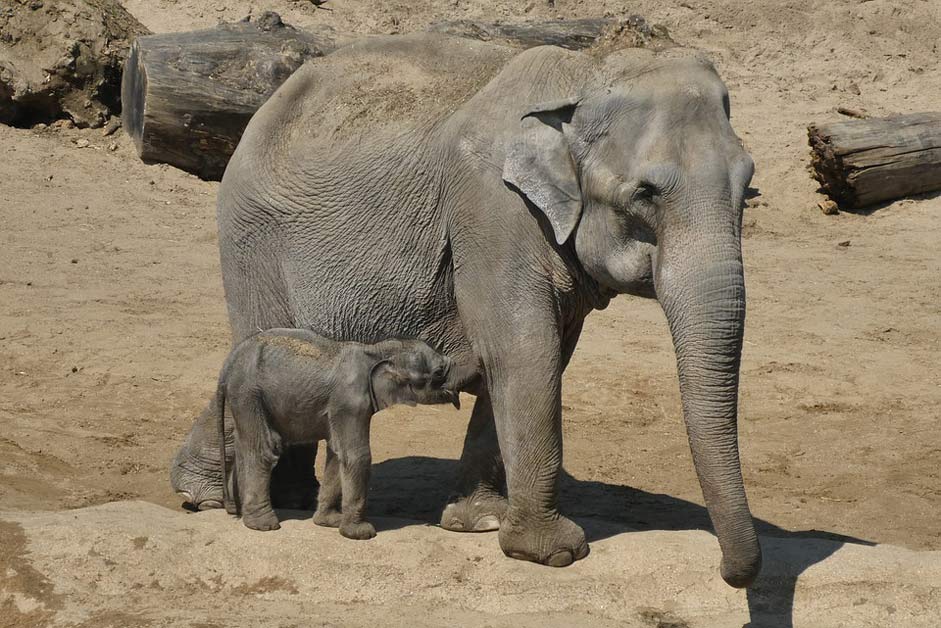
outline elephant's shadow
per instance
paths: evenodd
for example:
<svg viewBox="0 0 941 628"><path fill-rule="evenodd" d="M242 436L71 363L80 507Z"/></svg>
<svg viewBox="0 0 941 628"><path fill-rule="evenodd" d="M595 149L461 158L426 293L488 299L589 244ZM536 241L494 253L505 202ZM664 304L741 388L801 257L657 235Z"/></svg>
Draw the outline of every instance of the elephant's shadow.
<svg viewBox="0 0 941 628"><path fill-rule="evenodd" d="M561 485L561 510L584 526L589 542L630 531L657 530L712 530L708 514L703 506L667 495L651 493L630 487L589 480L578 480L563 470ZM795 588L798 577L804 570L828 557L846 543L874 545L869 541L824 531L789 531L757 518L756 527L762 539L765 564L786 565L786 568L767 569L748 591L747 596L751 620L746 628L791 628ZM422 522L436 525L453 486L458 464L456 460L415 456L387 460L373 466L368 512L373 517L388 517L374 522L380 531ZM310 517L309 513L280 511L281 518ZM795 543L778 543L779 539L801 540L795 552Z"/></svg>

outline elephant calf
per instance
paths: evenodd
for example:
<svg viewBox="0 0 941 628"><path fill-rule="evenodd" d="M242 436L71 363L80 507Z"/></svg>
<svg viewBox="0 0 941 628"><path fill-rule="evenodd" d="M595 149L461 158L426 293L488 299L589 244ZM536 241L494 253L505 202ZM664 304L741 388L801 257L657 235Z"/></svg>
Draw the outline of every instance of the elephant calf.
<svg viewBox="0 0 941 628"><path fill-rule="evenodd" d="M274 329L256 334L238 344L227 359L220 376L216 407L220 440L224 444L224 411L228 401L235 426L235 468L230 478L221 452L225 507L232 515L241 512L244 525L255 530L272 530L280 527L270 499L271 473L284 447L328 440L324 475L314 523L337 528L346 538L365 539L375 537L375 528L363 518L371 461L369 427L373 413L396 404L406 405L449 403L459 406L458 393L447 387L453 363L420 340L387 340L371 345L330 340L306 330Z"/></svg>

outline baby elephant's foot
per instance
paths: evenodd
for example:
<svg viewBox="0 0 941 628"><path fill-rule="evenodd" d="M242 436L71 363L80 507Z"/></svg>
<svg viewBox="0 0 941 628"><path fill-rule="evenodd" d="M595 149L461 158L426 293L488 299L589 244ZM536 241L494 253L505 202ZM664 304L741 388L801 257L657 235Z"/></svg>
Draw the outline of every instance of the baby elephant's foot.
<svg viewBox="0 0 941 628"><path fill-rule="evenodd" d="M588 555L589 551L584 532L577 524L562 516L557 516L549 521L518 516L511 508L507 513L499 532L500 545L505 554L510 557L556 567L564 567Z"/></svg>
<svg viewBox="0 0 941 628"><path fill-rule="evenodd" d="M280 527L279 521L276 515L273 511L269 510L250 514L243 514L242 519L245 526L251 529L262 531L278 530Z"/></svg>
<svg viewBox="0 0 941 628"><path fill-rule="evenodd" d="M359 522L349 522L341 524L339 530L340 534L347 538L357 540L367 540L376 537L376 531L373 525L365 520Z"/></svg>
<svg viewBox="0 0 941 628"><path fill-rule="evenodd" d="M317 510L314 514L312 519L313 523L319 526L334 528L340 527L342 520L342 512L335 510Z"/></svg>

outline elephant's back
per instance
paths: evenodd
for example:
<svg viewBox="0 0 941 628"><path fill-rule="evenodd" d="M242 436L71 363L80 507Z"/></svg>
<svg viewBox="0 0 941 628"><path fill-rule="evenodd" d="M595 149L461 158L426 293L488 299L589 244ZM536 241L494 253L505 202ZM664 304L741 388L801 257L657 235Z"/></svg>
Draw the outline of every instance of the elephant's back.
<svg viewBox="0 0 941 628"><path fill-rule="evenodd" d="M494 44L437 34L418 34L403 36L370 38L347 46L327 56L309 61L285 82L251 120L240 144L239 152L265 153L268 158L294 165L306 155L322 155L376 142L440 120L476 94L518 51Z"/></svg>

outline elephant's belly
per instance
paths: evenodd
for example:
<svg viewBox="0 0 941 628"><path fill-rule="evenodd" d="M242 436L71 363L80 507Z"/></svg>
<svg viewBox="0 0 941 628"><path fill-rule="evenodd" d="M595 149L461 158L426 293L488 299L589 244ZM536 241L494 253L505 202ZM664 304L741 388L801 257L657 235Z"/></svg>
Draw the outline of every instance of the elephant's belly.
<svg viewBox="0 0 941 628"><path fill-rule="evenodd" d="M321 440L327 440L329 436L329 424L325 412L309 411L305 408L302 412L293 413L273 420L271 426L281 438L284 446L316 443Z"/></svg>
<svg viewBox="0 0 941 628"><path fill-rule="evenodd" d="M317 221L316 237L309 234L313 229L296 235L287 260L283 267L289 307L297 325L333 339L372 343L392 337L420 337L440 347L444 338L454 335L453 323L458 320L449 265L442 243L417 241L403 243L392 230L341 223L335 219Z"/></svg>
<svg viewBox="0 0 941 628"><path fill-rule="evenodd" d="M372 343L393 337L422 339L452 359L465 371L472 372L479 362L458 314L452 286L436 283L434 276L418 277L425 280L402 283L395 282L395 273L387 274L366 263L345 273L297 276L288 282L291 292L289 298L296 326L336 340Z"/></svg>

